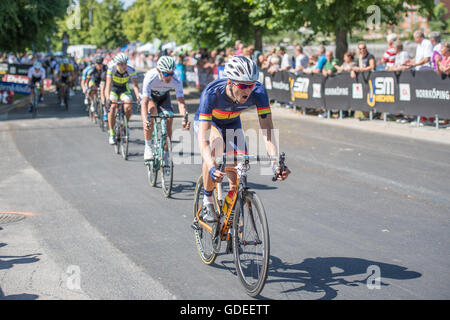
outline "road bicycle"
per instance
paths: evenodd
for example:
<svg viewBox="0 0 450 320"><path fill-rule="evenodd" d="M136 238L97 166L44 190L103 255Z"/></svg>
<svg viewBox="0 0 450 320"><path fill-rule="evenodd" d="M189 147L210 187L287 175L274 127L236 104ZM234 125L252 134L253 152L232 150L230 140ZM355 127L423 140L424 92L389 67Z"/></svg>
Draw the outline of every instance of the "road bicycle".
<svg viewBox="0 0 450 320"><path fill-rule="evenodd" d="M40 81L38 82L36 82L33 87L33 92L34 94L32 104L32 118L36 118L37 114L37 110L39 102L40 96Z"/></svg>
<svg viewBox="0 0 450 320"><path fill-rule="evenodd" d="M95 124L97 124L98 116L98 111L99 105L101 106L100 98L99 95L99 91L98 89L90 88L88 91L88 95L90 95L90 92L95 91L94 99L89 99L90 103L90 105L88 109L89 120Z"/></svg>
<svg viewBox="0 0 450 320"><path fill-rule="evenodd" d="M66 111L69 109L69 101L70 89L68 85L66 87L66 83L62 81L60 81L60 87L58 91L58 105L60 105L61 101L62 98L64 102L64 107ZM61 89L64 85L65 88L64 93L64 97L61 97Z"/></svg>
<svg viewBox="0 0 450 320"><path fill-rule="evenodd" d="M130 135L129 131L128 122L126 118L124 108L124 104L136 104L139 102L131 101L122 101L118 102L114 102L110 104L117 104L116 119L114 127L114 142L115 140L114 149L116 154L121 154L124 160L128 160L128 155L129 135Z"/></svg>
<svg viewBox="0 0 450 320"><path fill-rule="evenodd" d="M237 175L237 190L228 190L227 197L222 196L226 193L221 183L215 183L213 195L215 211L219 213L219 222L210 224L202 220L204 187L202 174L197 180L194 197L193 216L194 220L192 226L197 250L203 262L208 265L212 264L220 251L222 242L227 241L225 253L233 253L233 256L237 274L248 295L255 297L262 291L267 278L270 252L270 245L269 230L265 210L261 200L257 194L250 189L247 180L247 173L250 168L250 161L269 161L278 160L282 172L286 170L284 152L277 158L266 156L236 155L230 159L238 165L234 167L225 167L226 163L230 158L225 155L216 159L220 171ZM272 180L276 181L278 176L276 173Z"/></svg>
<svg viewBox="0 0 450 320"><path fill-rule="evenodd" d="M157 115L147 114L147 120L155 119L152 136L152 145L153 159L145 162L149 182L152 187L156 186L158 171L161 171L161 180L162 190L165 197L170 197L172 189L173 179L172 144L167 132L167 118L180 118L184 117L186 124L188 121L188 112L184 115L178 114L166 114L162 112Z"/></svg>

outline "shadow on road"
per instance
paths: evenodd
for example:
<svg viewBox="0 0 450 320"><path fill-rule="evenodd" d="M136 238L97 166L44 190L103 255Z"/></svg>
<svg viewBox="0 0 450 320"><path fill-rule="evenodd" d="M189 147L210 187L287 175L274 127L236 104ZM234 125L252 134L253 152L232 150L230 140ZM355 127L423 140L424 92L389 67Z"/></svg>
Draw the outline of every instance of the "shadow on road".
<svg viewBox="0 0 450 320"><path fill-rule="evenodd" d="M33 254L22 256L0 256L0 270L4 270L13 268L15 266L13 265L34 263L40 260L38 257L41 254L37 253L38 254ZM10 295L6 296L0 286L0 300L34 300L38 298L38 295L31 294L27 294L23 293L24 294ZM8 244L0 243L0 248L5 246Z"/></svg>
<svg viewBox="0 0 450 320"><path fill-rule="evenodd" d="M299 292L303 291L322 294L319 300L331 300L337 297L339 291L336 287L343 286L357 287L361 285L366 286L369 284L373 285L374 274L370 271L372 267L379 268L380 286L390 286L386 279L405 280L420 278L422 274L402 266L358 258L340 257L326 257L308 258L297 264L293 264L285 262L275 256L271 256L268 279L267 284L280 282L289 283L291 288L280 292L286 294L292 292ZM360 279L354 279L354 277L360 277Z"/></svg>

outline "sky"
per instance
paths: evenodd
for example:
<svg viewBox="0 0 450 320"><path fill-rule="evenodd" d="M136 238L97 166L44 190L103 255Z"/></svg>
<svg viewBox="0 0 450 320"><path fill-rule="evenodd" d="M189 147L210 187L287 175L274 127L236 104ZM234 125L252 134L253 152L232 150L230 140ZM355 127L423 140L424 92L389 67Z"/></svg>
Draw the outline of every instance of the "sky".
<svg viewBox="0 0 450 320"><path fill-rule="evenodd" d="M123 4L124 2L124 8L128 8L134 1L135 3L135 0L120 0Z"/></svg>

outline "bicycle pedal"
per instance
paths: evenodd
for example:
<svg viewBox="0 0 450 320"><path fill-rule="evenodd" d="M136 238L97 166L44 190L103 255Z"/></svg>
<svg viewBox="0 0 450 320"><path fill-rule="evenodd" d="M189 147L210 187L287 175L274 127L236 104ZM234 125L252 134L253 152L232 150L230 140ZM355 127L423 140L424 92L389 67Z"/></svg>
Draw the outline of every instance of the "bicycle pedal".
<svg viewBox="0 0 450 320"><path fill-rule="evenodd" d="M201 226L199 225L198 221L194 221L191 225L191 228L197 231L201 230Z"/></svg>

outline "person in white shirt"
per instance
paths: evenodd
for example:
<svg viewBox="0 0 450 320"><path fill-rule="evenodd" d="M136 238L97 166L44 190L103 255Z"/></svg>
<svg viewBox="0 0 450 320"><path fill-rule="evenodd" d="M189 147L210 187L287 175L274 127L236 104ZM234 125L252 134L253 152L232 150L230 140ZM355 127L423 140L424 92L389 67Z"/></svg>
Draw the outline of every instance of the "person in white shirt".
<svg viewBox="0 0 450 320"><path fill-rule="evenodd" d="M289 55L287 54L286 49L285 47L280 47L279 52L280 57L281 55L281 63L280 70L283 71L289 71L292 67L291 59Z"/></svg>
<svg viewBox="0 0 450 320"><path fill-rule="evenodd" d="M295 65L295 69L293 69L290 71L296 72L303 71L303 70L308 68L309 57L303 53L303 49L302 46L298 45L296 47L296 54Z"/></svg>
<svg viewBox="0 0 450 320"><path fill-rule="evenodd" d="M431 61L433 53L433 46L430 40L426 39L422 30L418 30L414 32L414 39L417 44L416 53L415 57L408 66L411 68L415 68L416 71L423 70L432 70L432 66Z"/></svg>
<svg viewBox="0 0 450 320"><path fill-rule="evenodd" d="M394 65L386 68L387 71L400 71L405 70L409 68L408 66L410 63L411 58L409 54L406 50L403 50L403 46L402 41L398 40L394 43L395 53L396 53Z"/></svg>
<svg viewBox="0 0 450 320"><path fill-rule="evenodd" d="M32 67L28 70L28 74L27 75L29 79L29 83L28 85L31 89L30 99L30 103L29 112L31 112L33 107L34 91L33 89L36 84L36 82L40 82L40 94L39 101L41 102L43 101L44 83L43 81L46 75L45 70L42 66L42 64L38 61L36 61Z"/></svg>
<svg viewBox="0 0 450 320"><path fill-rule="evenodd" d="M153 159L152 145L153 119L149 121L147 118L148 113L155 115L160 113L169 114L173 114L173 108L170 97L170 90L174 88L178 104L179 110L182 115L186 115L186 110L182 82L175 73L175 61L172 57L166 56L161 56L158 61L156 68L149 70L146 74L143 82L142 91L141 114L143 124L145 144L144 153L144 161L148 161ZM170 140L172 136L172 129L173 117L167 120L167 132ZM190 122L185 122L183 117L182 124L185 129L189 129Z"/></svg>

